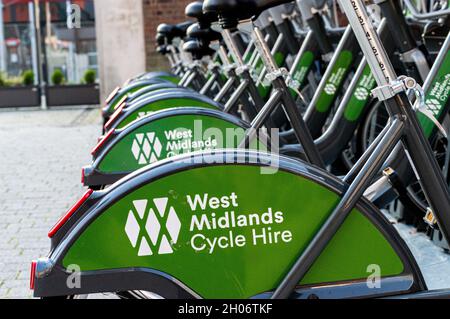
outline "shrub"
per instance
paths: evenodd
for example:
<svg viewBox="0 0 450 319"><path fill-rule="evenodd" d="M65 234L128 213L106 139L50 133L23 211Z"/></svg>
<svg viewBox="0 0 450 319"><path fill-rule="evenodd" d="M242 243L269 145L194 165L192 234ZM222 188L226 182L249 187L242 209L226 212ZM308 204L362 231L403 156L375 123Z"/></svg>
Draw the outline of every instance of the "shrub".
<svg viewBox="0 0 450 319"><path fill-rule="evenodd" d="M21 76L10 76L6 78L6 86L21 86L23 82L23 80Z"/></svg>
<svg viewBox="0 0 450 319"><path fill-rule="evenodd" d="M23 77L21 76L8 76L8 75L4 73L0 73L0 87L10 87L21 86L23 83Z"/></svg>
<svg viewBox="0 0 450 319"><path fill-rule="evenodd" d="M94 84L96 80L96 71L94 70L90 69L86 71L84 75L84 82L87 84Z"/></svg>
<svg viewBox="0 0 450 319"><path fill-rule="evenodd" d="M31 86L34 85L34 72L30 70L26 70L22 75L22 81L23 85L27 86Z"/></svg>
<svg viewBox="0 0 450 319"><path fill-rule="evenodd" d="M61 70L55 70L52 75L52 83L55 85L62 85L65 81L64 75Z"/></svg>

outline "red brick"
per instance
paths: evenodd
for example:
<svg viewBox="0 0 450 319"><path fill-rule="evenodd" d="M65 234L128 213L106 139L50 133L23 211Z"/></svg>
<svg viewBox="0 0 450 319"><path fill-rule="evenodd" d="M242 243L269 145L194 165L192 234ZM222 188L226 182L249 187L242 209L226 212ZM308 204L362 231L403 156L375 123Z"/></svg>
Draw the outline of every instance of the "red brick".
<svg viewBox="0 0 450 319"><path fill-rule="evenodd" d="M146 58L147 69L149 70L168 69L167 61L159 56L155 51L155 41L156 29L159 24L163 23L176 24L188 20L184 14L186 6L194 0L143 0L144 22L145 23L144 28L146 43Z"/></svg>

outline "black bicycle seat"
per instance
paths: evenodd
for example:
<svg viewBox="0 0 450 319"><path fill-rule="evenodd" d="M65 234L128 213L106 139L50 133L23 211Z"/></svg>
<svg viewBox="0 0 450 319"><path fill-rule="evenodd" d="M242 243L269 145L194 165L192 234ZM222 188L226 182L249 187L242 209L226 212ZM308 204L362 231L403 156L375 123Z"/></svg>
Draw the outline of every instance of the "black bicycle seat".
<svg viewBox="0 0 450 319"><path fill-rule="evenodd" d="M169 24L164 23L159 25L158 25L157 29L157 33L161 34L162 35L168 37L172 32L173 34L174 27L173 25L169 25Z"/></svg>
<svg viewBox="0 0 450 319"><path fill-rule="evenodd" d="M190 3L186 8L185 11L185 15L188 17L195 18L200 24L202 28L206 28L210 26L213 22L217 21L217 15L213 14L204 13L203 10L203 3L199 1L198 1Z"/></svg>
<svg viewBox="0 0 450 319"><path fill-rule="evenodd" d="M187 21L176 25L164 24L160 24L157 28L157 33L161 35L166 37L170 43L174 38L180 37L178 38L184 38L186 35L187 29L194 23L191 21Z"/></svg>
<svg viewBox="0 0 450 319"><path fill-rule="evenodd" d="M208 41L206 42L216 41L221 39L221 34L215 31L210 28L201 28L200 23L195 23L188 28L187 33L188 37L201 40L202 41Z"/></svg>
<svg viewBox="0 0 450 319"><path fill-rule="evenodd" d="M185 42L183 45L183 50L186 52L191 53L194 59L198 60L205 56L212 55L215 51L208 47L210 46L201 43L200 41L196 40L192 40Z"/></svg>
<svg viewBox="0 0 450 319"><path fill-rule="evenodd" d="M188 28L195 22L191 21L187 21L185 22L180 23L176 25L175 26L175 31L176 37L184 38L186 36Z"/></svg>
<svg viewBox="0 0 450 319"><path fill-rule="evenodd" d="M164 45L165 43L166 38L163 34L159 33L158 32L155 38L157 44L160 45Z"/></svg>
<svg viewBox="0 0 450 319"><path fill-rule="evenodd" d="M203 4L203 12L206 14L213 14L218 16L223 28L234 28L239 20L255 19L264 11L270 8L283 4L292 2L292 0L206 0Z"/></svg>

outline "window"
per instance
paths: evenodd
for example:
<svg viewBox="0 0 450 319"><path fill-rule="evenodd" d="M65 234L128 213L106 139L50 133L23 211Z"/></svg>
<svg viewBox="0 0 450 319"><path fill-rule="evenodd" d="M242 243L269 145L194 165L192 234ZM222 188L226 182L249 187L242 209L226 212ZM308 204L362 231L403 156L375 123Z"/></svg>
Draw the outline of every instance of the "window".
<svg viewBox="0 0 450 319"><path fill-rule="evenodd" d="M40 21L43 45L41 42L42 59L46 67L44 76L50 85L52 73L58 70L63 72L67 84L79 84L83 82L84 73L90 69L94 69L98 75L95 25L95 14L93 0L51 1L40 0L40 7L41 16ZM30 17L34 17L34 1L26 0L0 0L3 4L3 29L0 21L0 26L3 30L4 41L0 40L0 47L3 43L3 48L0 48L0 68L3 64L4 71L10 79L18 78L25 70L32 70L38 75L37 55L38 49L33 26ZM78 5L81 10L81 27L69 29L67 23L67 5Z"/></svg>

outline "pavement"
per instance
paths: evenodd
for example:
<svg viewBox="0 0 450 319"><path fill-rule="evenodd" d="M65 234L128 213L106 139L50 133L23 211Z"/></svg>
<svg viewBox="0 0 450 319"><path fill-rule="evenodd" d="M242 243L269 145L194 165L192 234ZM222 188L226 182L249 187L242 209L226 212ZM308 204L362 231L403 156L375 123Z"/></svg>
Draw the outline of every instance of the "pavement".
<svg viewBox="0 0 450 319"><path fill-rule="evenodd" d="M400 223L393 224L410 249L420 268L428 288L429 290L450 289L450 254L446 253L440 248L432 243L424 233L417 232L414 228Z"/></svg>
<svg viewBox="0 0 450 319"><path fill-rule="evenodd" d="M80 183L81 167L91 162L90 151L95 144L100 133L101 122L99 109L66 109L43 111L37 110L15 111L0 111L0 181L1 188L0 197L0 298L32 298L29 288L29 272L31 259L47 255L50 242L46 235L58 218L68 210L85 191ZM418 233L412 228L391 220L407 243L418 262L430 289L450 288L450 256L432 244L424 234ZM106 296L94 296L101 298Z"/></svg>
<svg viewBox="0 0 450 319"><path fill-rule="evenodd" d="M48 255L50 241L46 235L57 219L69 209L84 192L80 182L82 166L91 163L90 151L96 143L101 128L100 111L97 109L41 110L14 111L0 111L0 235L0 298L32 298L29 286L30 261L38 257Z"/></svg>

